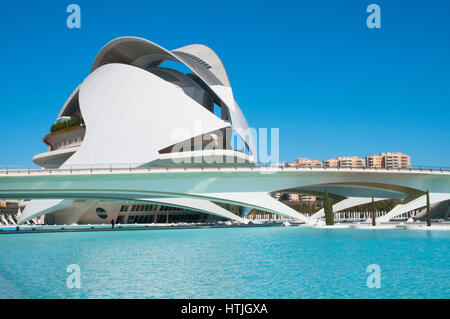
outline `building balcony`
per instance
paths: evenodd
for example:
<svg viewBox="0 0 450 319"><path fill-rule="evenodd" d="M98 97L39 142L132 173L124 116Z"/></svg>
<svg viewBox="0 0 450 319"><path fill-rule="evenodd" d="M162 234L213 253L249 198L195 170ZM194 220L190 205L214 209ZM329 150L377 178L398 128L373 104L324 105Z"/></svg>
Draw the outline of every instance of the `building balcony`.
<svg viewBox="0 0 450 319"><path fill-rule="evenodd" d="M43 138L43 142L49 146L49 151L53 151L68 148L72 148L80 145L84 138L86 127L81 125L80 126L72 127L61 130L58 130L48 134Z"/></svg>

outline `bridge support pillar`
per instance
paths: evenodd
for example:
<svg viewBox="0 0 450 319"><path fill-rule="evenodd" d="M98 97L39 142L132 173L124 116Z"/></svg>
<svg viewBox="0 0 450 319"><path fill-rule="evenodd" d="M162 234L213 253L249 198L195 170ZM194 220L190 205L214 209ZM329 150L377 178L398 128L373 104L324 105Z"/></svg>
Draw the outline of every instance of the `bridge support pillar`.
<svg viewBox="0 0 450 319"><path fill-rule="evenodd" d="M244 193L206 193L198 194L196 195L207 196L211 200L217 199L224 202L233 202L239 205L255 208L267 211L273 213L278 214L308 223L308 218L304 215L284 204L272 197L268 193L262 192L246 192Z"/></svg>
<svg viewBox="0 0 450 319"><path fill-rule="evenodd" d="M346 209L352 207L369 203L372 201L372 197L349 197L338 202L333 205L333 212L334 212ZM324 209L322 208L310 217L311 220L315 221L325 215ZM374 198L374 201L378 201L383 200L386 198Z"/></svg>
<svg viewBox="0 0 450 319"><path fill-rule="evenodd" d="M389 220L404 213L426 206L426 194L424 194L404 204L399 204L386 214L386 215L378 217L376 220L378 222L389 222ZM450 199L450 193L430 193L429 195L430 201L430 205L446 200Z"/></svg>

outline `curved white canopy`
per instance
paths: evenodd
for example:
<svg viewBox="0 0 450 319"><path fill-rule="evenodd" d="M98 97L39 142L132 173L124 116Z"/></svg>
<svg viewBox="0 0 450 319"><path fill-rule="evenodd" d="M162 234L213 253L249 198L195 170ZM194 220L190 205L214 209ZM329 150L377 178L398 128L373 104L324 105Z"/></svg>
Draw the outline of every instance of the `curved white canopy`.
<svg viewBox="0 0 450 319"><path fill-rule="evenodd" d="M183 64L202 80L207 87L217 96L228 109L230 115L232 128L239 134L247 144L251 154L256 155L256 150L253 136L249 133L249 127L241 109L235 101L231 87L224 66L215 52L207 46L196 44L187 46L171 51L164 48L148 40L137 37L120 37L111 41L103 47L96 57L91 69L91 73L103 65L113 63L119 63L132 65L141 68L145 68L158 66L166 60L172 60Z"/></svg>

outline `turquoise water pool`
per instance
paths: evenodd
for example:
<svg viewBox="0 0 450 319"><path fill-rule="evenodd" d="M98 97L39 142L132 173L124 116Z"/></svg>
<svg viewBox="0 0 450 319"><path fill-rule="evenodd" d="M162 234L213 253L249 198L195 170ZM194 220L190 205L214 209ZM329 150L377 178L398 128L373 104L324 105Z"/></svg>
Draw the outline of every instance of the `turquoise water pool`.
<svg viewBox="0 0 450 319"><path fill-rule="evenodd" d="M0 298L450 298L450 259L449 255L450 231L438 231L329 229L316 229L308 227L268 227L264 228L245 228L141 231L28 234L0 235ZM65 271L70 263L79 265L81 272L81 288L69 289L66 284L67 277L71 274ZM381 285L380 289L367 287L367 267L370 263L380 265Z"/></svg>

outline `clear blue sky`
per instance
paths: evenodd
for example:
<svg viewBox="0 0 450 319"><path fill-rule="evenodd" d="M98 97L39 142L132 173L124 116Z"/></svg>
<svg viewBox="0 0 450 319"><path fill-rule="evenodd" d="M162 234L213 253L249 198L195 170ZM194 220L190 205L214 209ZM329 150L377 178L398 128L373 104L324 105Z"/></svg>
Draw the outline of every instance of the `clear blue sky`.
<svg viewBox="0 0 450 319"><path fill-rule="evenodd" d="M331 1L264 1L260 0L224 1L134 1L76 1L54 1L2 2L0 7L1 61L0 95L1 99L0 136L0 165L31 165L33 154L47 151L41 139L49 130L64 102L77 85L87 76L94 58L104 44L118 36L132 35L146 38L171 50L192 43L202 43L210 46L219 54L227 69L235 96L252 127L280 127L280 159L287 161L299 157L326 158L344 155L363 155L387 151L400 151L411 155L413 164L450 166L450 1L365 1L359 0ZM78 30L66 28L66 6L71 3L80 4L82 16L82 28ZM368 29L366 25L366 6L375 2L381 6L381 29Z"/></svg>

